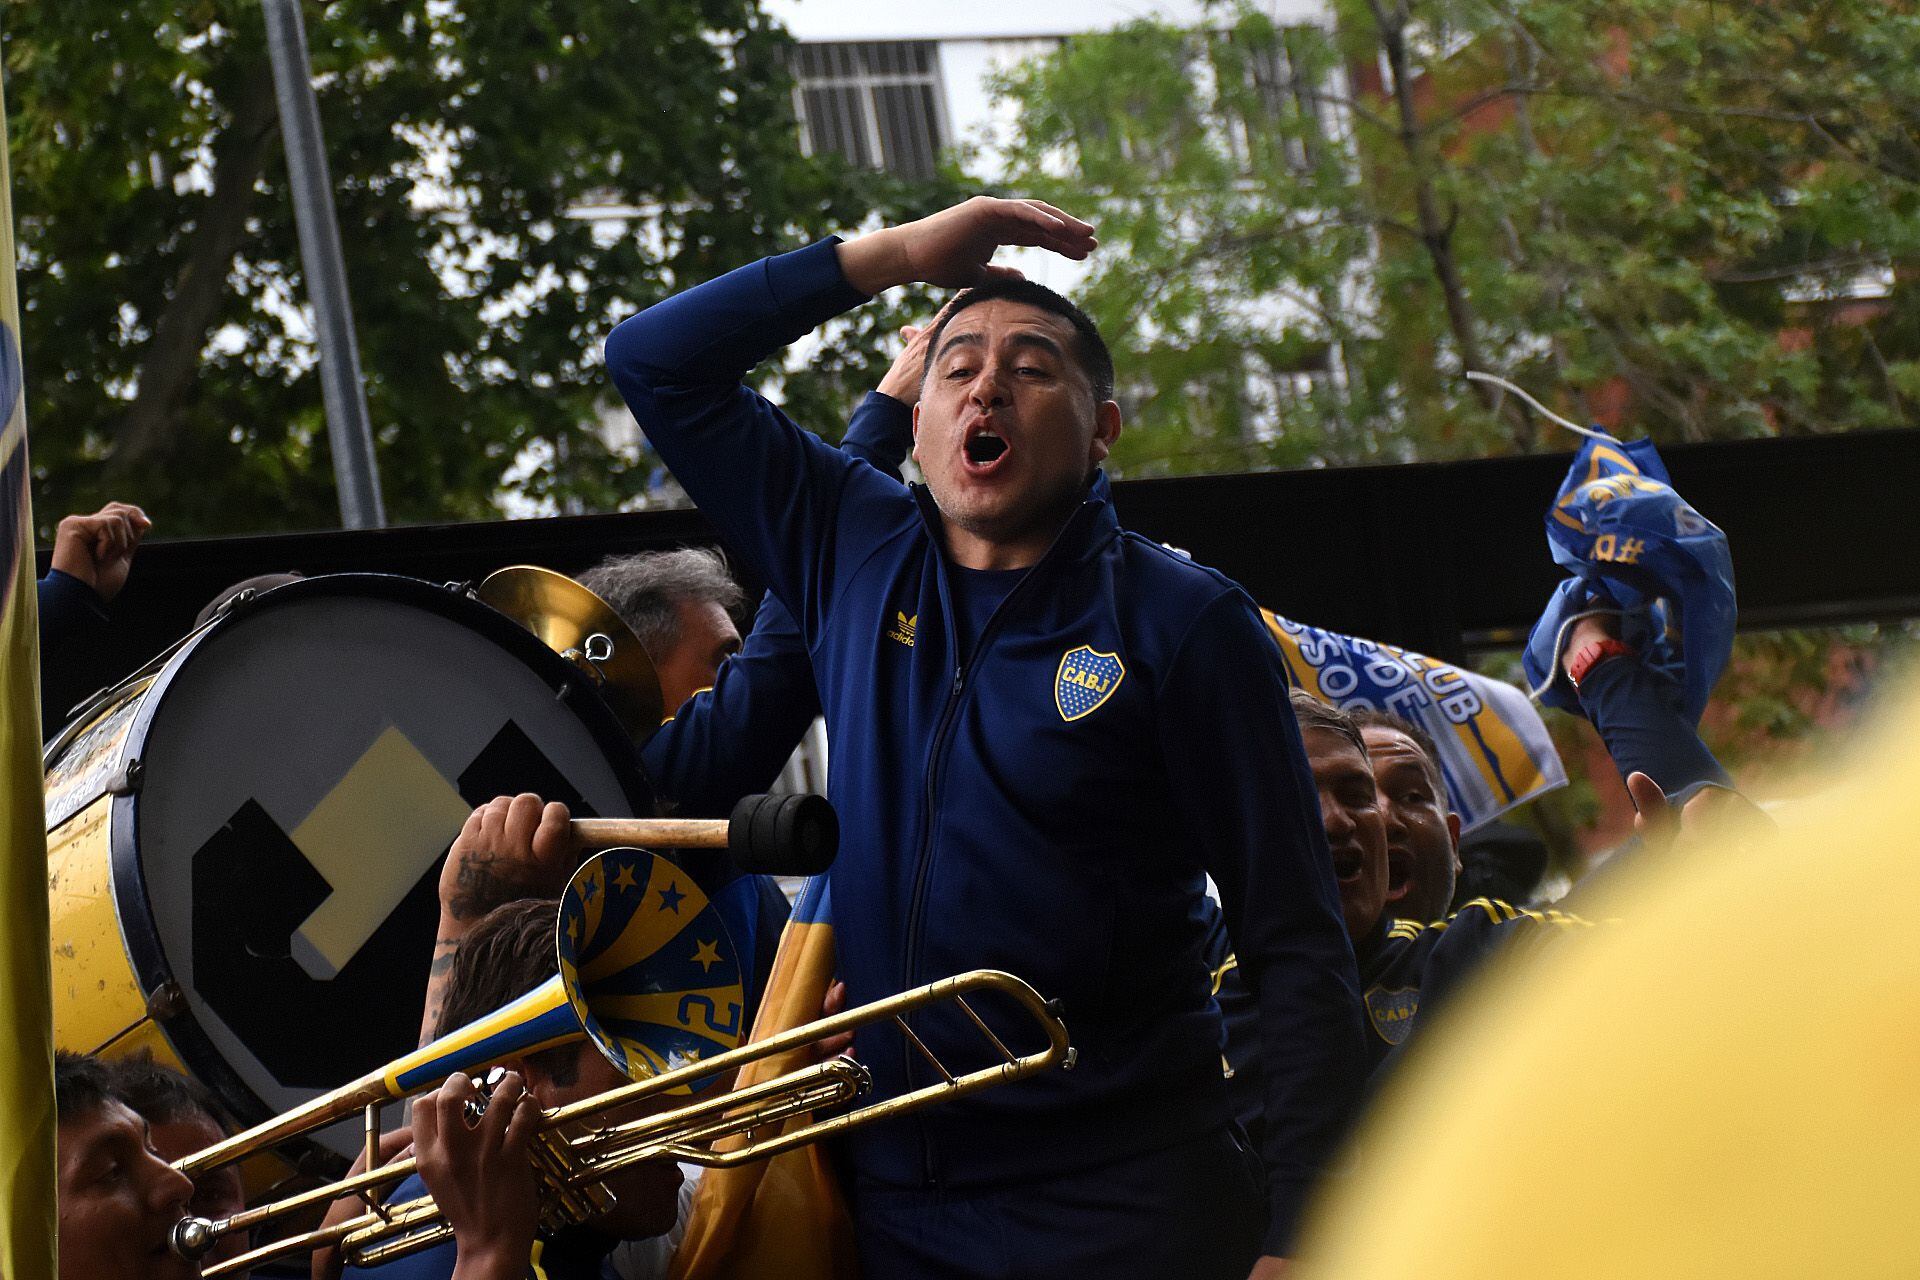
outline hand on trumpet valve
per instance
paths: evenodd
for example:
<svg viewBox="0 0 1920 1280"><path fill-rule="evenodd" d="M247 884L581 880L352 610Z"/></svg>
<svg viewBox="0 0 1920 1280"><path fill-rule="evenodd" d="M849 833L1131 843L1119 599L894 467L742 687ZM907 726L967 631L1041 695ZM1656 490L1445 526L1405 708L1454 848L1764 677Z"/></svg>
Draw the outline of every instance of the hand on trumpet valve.
<svg viewBox="0 0 1920 1280"><path fill-rule="evenodd" d="M495 1065L484 1077L476 1076L469 1079L475 1090L475 1096L466 1101L463 1116L469 1128L476 1127L485 1115L493 1093L497 1090L507 1075L506 1069Z"/></svg>
<svg viewBox="0 0 1920 1280"><path fill-rule="evenodd" d="M414 1150L419 1174L455 1234L463 1277L521 1277L525 1272L540 1214L538 1185L530 1162L529 1147L542 1119L541 1109L517 1072L508 1071L484 1100L470 1077L456 1072L439 1091L416 1100L414 1107Z"/></svg>

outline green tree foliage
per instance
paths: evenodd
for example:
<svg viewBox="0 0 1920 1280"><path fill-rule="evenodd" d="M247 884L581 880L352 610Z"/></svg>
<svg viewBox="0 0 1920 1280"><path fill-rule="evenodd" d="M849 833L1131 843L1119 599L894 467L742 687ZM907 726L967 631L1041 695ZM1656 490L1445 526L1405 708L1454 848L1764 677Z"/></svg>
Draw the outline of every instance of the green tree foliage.
<svg viewBox="0 0 1920 1280"><path fill-rule="evenodd" d="M523 486L529 496L610 508L644 489L650 458L610 450L591 425L609 400L599 345L618 318L689 283L879 212L899 217L941 197L800 156L780 54L786 38L747 0L336 0L304 11L389 515L396 521L488 518L515 459L547 458ZM252 0L65 0L11 7L3 32L37 509L48 521L111 496L144 502L170 534L331 526L337 521L331 465L261 12ZM877 335L901 317L872 308L841 329L809 370L782 379L781 393L812 423L834 423L883 367ZM575 216L586 206L625 211L617 221Z"/></svg>
<svg viewBox="0 0 1920 1280"><path fill-rule="evenodd" d="M1096 220L1108 249L1083 292L1117 341L1139 431L1124 439L1119 465L1131 474L1455 456L1570 444L1539 433L1531 415L1460 378L1463 367L1503 374L1572 416L1602 416L1669 441L1909 424L1920 375L1920 307L1910 278L1920 255L1920 19L1910 6L1858 0L1739 6L1704 0L1337 0L1329 28L1280 29L1256 9L1221 7L1202 33L1145 23L1073 42L1001 83L1016 109L1011 179ZM1305 382L1289 374L1318 366L1328 374Z"/></svg>

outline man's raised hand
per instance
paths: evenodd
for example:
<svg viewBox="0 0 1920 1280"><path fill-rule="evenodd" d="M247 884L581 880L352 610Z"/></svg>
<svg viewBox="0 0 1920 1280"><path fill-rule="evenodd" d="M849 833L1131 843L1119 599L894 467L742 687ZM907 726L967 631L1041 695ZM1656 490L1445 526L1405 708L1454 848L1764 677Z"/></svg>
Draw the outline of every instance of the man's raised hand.
<svg viewBox="0 0 1920 1280"><path fill-rule="evenodd" d="M450 923L460 933L493 908L517 899L557 897L564 889L576 865L577 851L572 837L567 806L558 802L543 803L537 795L526 793L511 797L500 796L473 811L452 846L442 871L439 888L444 933Z"/></svg>
<svg viewBox="0 0 1920 1280"><path fill-rule="evenodd" d="M903 347L876 389L880 392L910 407L916 404L920 397L928 344L951 309L950 299L925 325L904 325L900 331Z"/></svg>
<svg viewBox="0 0 1920 1280"><path fill-rule="evenodd" d="M995 250L1004 245L1041 247L1075 260L1084 260L1097 245L1092 225L1043 202L981 196L914 222L883 230L840 245L838 251L842 272L853 288L870 295L901 284L922 282L945 288L966 288L998 278L1019 278L1016 269L991 264Z"/></svg>
<svg viewBox="0 0 1920 1280"><path fill-rule="evenodd" d="M543 803L538 795L526 793L511 797L501 796L472 811L450 848L439 879L440 919L427 985L420 1037L423 1044L437 1035L449 975L463 937L484 915L504 903L527 898L554 898L563 892L576 865L578 850L571 831L568 806L558 802Z"/></svg>
<svg viewBox="0 0 1920 1280"><path fill-rule="evenodd" d="M92 588L103 602L112 602L126 582L136 550L153 523L138 506L112 501L93 514L65 516L57 525L50 567L80 580Z"/></svg>

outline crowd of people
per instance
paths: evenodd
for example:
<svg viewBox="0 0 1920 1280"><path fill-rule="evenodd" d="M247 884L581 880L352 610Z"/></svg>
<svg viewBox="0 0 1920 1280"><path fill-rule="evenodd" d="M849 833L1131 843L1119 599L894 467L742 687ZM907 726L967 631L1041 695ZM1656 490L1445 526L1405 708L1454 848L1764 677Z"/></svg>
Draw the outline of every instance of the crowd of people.
<svg viewBox="0 0 1920 1280"><path fill-rule="evenodd" d="M839 1008L968 969L1006 969L1060 1002L1078 1052L1075 1067L854 1134L834 1152L863 1273L871 1277L1157 1276L1276 1277L1288 1268L1304 1209L1376 1083L1480 962L1604 925L1554 907L1462 894L1461 838L1436 746L1421 727L1381 710L1347 711L1294 690L1254 603L1232 580L1121 525L1101 463L1123 429L1112 358L1096 326L1071 302L991 261L1000 246L1032 246L1082 260L1097 247L1092 227L1044 203L981 197L919 221L762 260L664 301L620 325L606 346L612 379L668 468L769 589L742 636L740 589L711 551L617 557L580 577L624 616L652 655L670 717L640 750L653 786L671 813L716 817L771 783L808 726L824 714L842 841L831 875ZM432 1194L454 1232L446 1244L368 1273L417 1277L666 1276L691 1193L680 1166L660 1161L623 1175L615 1209L560 1231L545 1226L528 1155L541 1112L618 1084L615 1071L583 1042L507 1060L484 1096L464 1073L420 1100L384 1157L410 1145L418 1167L392 1200ZM62 1276L146 1278L196 1273L167 1247L183 1214L220 1218L241 1202L231 1169L191 1183L166 1164L232 1127L203 1090L155 1065L61 1057L58 1072ZM554 904L579 859L563 803L523 793L475 809L445 860L422 1041L459 1027L552 977ZM1674 827L1744 805L1675 698L1672 677L1643 661L1617 608L1572 619L1552 679L1596 725L1644 818L1643 858L1670 843ZM833 448L745 384L751 368L874 294L914 282L961 290L907 345ZM110 597L147 520L118 506L77 529L53 590ZM766 990L787 905L776 886L715 861L707 883L745 882L755 924L743 951L750 1005ZM863 1029L852 1044L883 1100L928 1082L926 1064ZM958 1030L932 1017L915 1029L936 1049ZM314 1274L341 1275L342 1259L323 1252ZM925 485L902 483L910 454Z"/></svg>

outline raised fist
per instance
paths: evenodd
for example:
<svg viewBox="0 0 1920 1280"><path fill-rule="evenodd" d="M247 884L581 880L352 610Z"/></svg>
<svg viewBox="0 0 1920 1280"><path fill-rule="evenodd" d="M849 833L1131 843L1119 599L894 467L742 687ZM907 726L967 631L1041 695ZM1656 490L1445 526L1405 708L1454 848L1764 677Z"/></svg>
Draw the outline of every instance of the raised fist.
<svg viewBox="0 0 1920 1280"><path fill-rule="evenodd" d="M103 602L111 602L125 585L136 549L153 524L138 506L112 501L92 515L68 515L56 527L51 567L88 584Z"/></svg>
<svg viewBox="0 0 1920 1280"><path fill-rule="evenodd" d="M451 846L439 883L443 936L450 932L461 933L493 908L517 899L557 897L563 892L576 865L576 851L569 824L568 806L525 793L512 797L500 796L473 811Z"/></svg>

